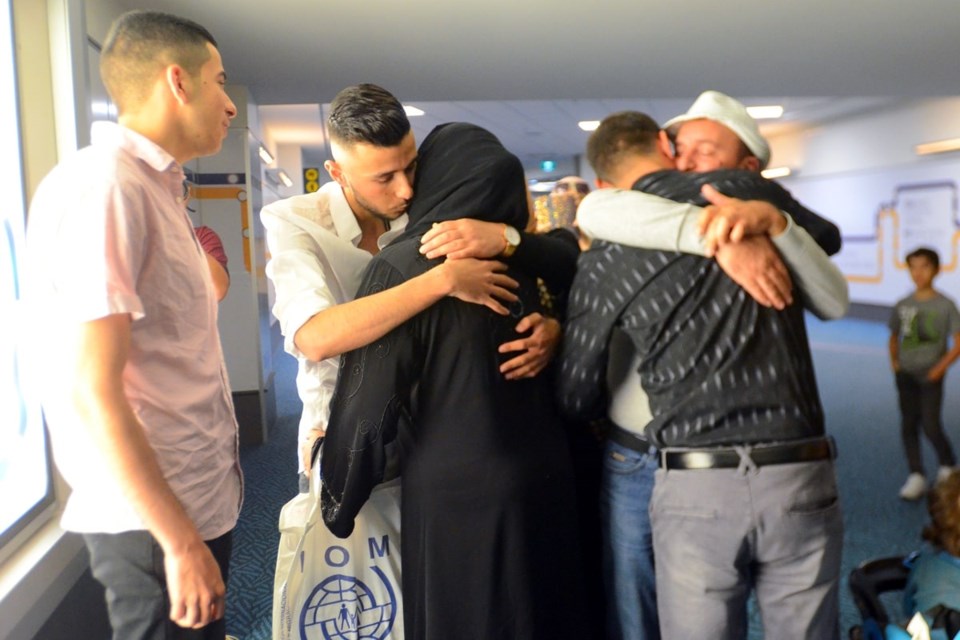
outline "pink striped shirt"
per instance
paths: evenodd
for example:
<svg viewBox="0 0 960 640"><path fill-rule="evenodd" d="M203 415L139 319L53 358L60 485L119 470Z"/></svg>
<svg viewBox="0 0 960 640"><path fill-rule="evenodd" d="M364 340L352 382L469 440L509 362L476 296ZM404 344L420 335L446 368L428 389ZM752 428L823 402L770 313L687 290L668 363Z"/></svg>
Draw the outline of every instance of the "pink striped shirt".
<svg viewBox="0 0 960 640"><path fill-rule="evenodd" d="M113 533L146 528L108 470L70 401L71 379L57 364L58 336L68 324L85 323L114 314L129 314L132 320L130 349L123 377L124 391L145 432L168 483L205 539L212 539L234 528L240 508L242 484L238 458L237 426L217 328L217 306L205 259L182 202L183 169L167 152L139 134L110 122L95 123L92 144L60 163L42 182L32 202L28 224L28 293L42 356L42 398L57 464L72 490L62 521L63 527L74 531Z"/></svg>

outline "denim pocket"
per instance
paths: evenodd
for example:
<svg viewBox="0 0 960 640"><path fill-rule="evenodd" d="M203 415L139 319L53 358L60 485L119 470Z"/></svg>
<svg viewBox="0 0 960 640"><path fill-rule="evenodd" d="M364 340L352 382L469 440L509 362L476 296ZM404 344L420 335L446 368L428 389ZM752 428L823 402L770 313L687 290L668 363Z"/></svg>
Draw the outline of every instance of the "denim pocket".
<svg viewBox="0 0 960 640"><path fill-rule="evenodd" d="M648 452L641 453L610 441L605 448L603 462L606 472L625 475L635 473L655 463L655 455Z"/></svg>

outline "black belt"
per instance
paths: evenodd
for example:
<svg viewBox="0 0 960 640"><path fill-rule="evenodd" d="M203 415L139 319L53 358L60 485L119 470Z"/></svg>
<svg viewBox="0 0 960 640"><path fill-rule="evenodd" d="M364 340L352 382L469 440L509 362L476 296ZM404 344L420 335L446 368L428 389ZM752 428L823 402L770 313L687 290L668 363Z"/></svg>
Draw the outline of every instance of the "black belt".
<svg viewBox="0 0 960 640"><path fill-rule="evenodd" d="M642 453L646 453L651 449L651 444L644 438L640 435L622 428L609 420L609 427L607 435L608 439L613 442L626 448Z"/></svg>
<svg viewBox="0 0 960 640"><path fill-rule="evenodd" d="M819 439L773 444L763 444L744 447L754 465L758 467L762 466L824 460L836 458L836 449L832 437L827 436ZM706 448L702 449L661 450L661 469L684 469L688 470L703 469L736 468L741 465L741 455L735 448Z"/></svg>

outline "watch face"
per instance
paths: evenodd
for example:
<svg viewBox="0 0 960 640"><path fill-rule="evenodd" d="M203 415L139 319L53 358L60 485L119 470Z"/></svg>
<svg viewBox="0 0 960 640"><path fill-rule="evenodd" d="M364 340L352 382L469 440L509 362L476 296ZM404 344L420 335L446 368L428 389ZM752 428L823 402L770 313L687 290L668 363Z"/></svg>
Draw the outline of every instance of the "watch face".
<svg viewBox="0 0 960 640"><path fill-rule="evenodd" d="M511 226L507 226L505 230L505 237L508 243L514 246L519 245L520 241L520 236L519 232L515 228Z"/></svg>

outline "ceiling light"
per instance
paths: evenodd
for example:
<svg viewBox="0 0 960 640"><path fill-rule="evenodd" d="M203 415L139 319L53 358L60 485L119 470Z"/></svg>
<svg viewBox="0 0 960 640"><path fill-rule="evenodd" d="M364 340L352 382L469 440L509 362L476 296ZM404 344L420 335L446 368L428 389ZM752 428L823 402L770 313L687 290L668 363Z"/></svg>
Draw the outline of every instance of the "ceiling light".
<svg viewBox="0 0 960 640"><path fill-rule="evenodd" d="M599 127L600 121L598 120L586 120L578 122L578 127L584 131L591 132L595 130Z"/></svg>
<svg viewBox="0 0 960 640"><path fill-rule="evenodd" d="M960 150L960 138L948 139L927 143L919 144L915 146L915 151L917 155L926 155L956 151Z"/></svg>
<svg viewBox="0 0 960 640"><path fill-rule="evenodd" d="M785 167L777 167L766 169L761 172L762 177L769 179L783 178L791 175L792 171L790 167L783 166Z"/></svg>
<svg viewBox="0 0 960 640"><path fill-rule="evenodd" d="M553 181L540 181L535 184L531 184L530 191L534 193L543 194L550 193L557 182Z"/></svg>
<svg viewBox="0 0 960 640"><path fill-rule="evenodd" d="M747 111L750 116L755 119L777 119L782 117L784 110L782 106L778 105L768 105L766 106L757 106L747 107Z"/></svg>
<svg viewBox="0 0 960 640"><path fill-rule="evenodd" d="M404 111L408 117L422 116L426 113L424 111L414 106L404 105Z"/></svg>
<svg viewBox="0 0 960 640"><path fill-rule="evenodd" d="M274 162L274 158L272 154L261 144L259 147L259 155L263 162L267 164L271 164Z"/></svg>
<svg viewBox="0 0 960 640"><path fill-rule="evenodd" d="M281 184L286 187L290 187L293 186L293 181L285 171L281 168L275 169L266 169L265 174L267 181L274 186L278 186Z"/></svg>

